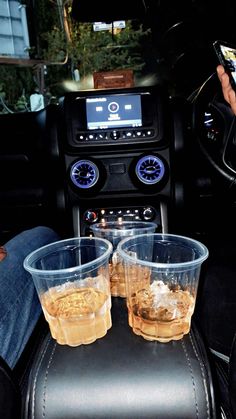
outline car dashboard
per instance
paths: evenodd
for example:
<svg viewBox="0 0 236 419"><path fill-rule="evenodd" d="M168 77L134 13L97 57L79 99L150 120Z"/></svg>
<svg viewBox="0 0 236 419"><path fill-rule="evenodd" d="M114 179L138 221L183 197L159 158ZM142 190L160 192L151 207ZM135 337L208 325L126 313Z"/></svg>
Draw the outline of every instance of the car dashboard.
<svg viewBox="0 0 236 419"><path fill-rule="evenodd" d="M222 330L221 318L214 319L215 300L220 287L215 269L224 275L225 266L231 267L235 245L232 236L235 204L235 122L232 113L221 96L215 74L189 99L171 97L165 87L160 85L115 89L99 89L65 93L57 105L50 105L43 110L26 114L0 115L0 125L4 134L0 145L1 173L3 181L0 186L1 236L2 242L22 230L38 224L46 224L58 231L61 237L84 236L92 235L91 226L98 221L131 220L154 221L157 226L157 232L183 234L199 239L208 246L211 255L202 276L195 313L192 334L179 345L171 345L167 352L152 346L151 360L161 358L165 367L157 385L163 386L167 377L171 377L169 397L173 396L179 373L175 366L175 355L179 360L187 381L191 378L200 410L207 413L209 418L220 417L219 407L211 392L214 378L198 329L208 341L207 346L215 348L211 325L218 330ZM64 366L72 355L64 349L56 347L48 335L35 359L29 382L25 417L29 418L41 411L41 393L45 385L45 371L53 361L55 369L46 372L49 398L61 400L61 389L55 383L59 359L62 369L60 373L67 388L69 378L64 373ZM119 345L123 338L132 353L136 345L124 329L124 318L119 325L119 310L124 310L116 298L114 304L114 330L118 329L118 335L113 334L102 350L94 349L102 365L104 353L117 347L122 358L126 352ZM79 349L73 353L78 361L77 369L70 373L76 385L73 392L82 384L76 381L83 368L83 352ZM215 352L230 354L229 349L234 334L223 336L224 344L218 344ZM161 397L156 399L155 411L165 419L168 410L162 409L166 399ZM177 396L178 418L191 417L193 407L191 403L185 413L181 409L181 401ZM188 356L197 358L192 377L183 365ZM114 417L132 417L132 412L123 411L121 416L114 403ZM207 409L202 397L202 386L205 379L208 384L204 397L208 398ZM219 256L230 248L225 262L218 266ZM227 278L231 287L234 271L230 267ZM108 381L114 372L111 361L107 375ZM53 417L54 403L46 405ZM72 410L78 411L82 406L75 402ZM133 374L133 364L129 361L127 368ZM37 392L33 393L36 384L33 377L37 377ZM64 409L60 404L58 419ZM119 361L116 355L113 359L118 367ZM177 375L172 376L168 364ZM98 407L94 404L93 419ZM226 412L228 407L222 401L223 408ZM102 415L108 416L105 406ZM142 345L138 356L142 359ZM203 372L201 362L206 363ZM222 335L216 333L220 342ZM152 418L153 411L147 410ZM120 387L116 378L114 384Z"/></svg>

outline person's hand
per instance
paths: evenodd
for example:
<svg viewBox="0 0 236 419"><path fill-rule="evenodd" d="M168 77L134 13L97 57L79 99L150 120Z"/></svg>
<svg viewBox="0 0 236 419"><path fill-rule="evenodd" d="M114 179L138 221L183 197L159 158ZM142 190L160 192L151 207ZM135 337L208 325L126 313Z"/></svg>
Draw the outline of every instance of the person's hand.
<svg viewBox="0 0 236 419"><path fill-rule="evenodd" d="M223 95L225 100L228 102L231 107L231 108L235 115L236 115L236 94L233 88L232 88L228 74L226 73L224 68L222 65L218 65L217 68L216 67L218 77L221 83Z"/></svg>

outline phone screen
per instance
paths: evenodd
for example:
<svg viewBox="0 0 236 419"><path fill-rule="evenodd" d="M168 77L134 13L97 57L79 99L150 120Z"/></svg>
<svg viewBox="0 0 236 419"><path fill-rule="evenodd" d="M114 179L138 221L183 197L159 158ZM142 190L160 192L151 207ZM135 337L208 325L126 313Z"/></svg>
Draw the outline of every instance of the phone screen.
<svg viewBox="0 0 236 419"><path fill-rule="evenodd" d="M236 88L236 47L232 46L225 42L219 41L215 41L213 45L217 55L220 63L224 66L226 71L229 75L231 79L231 83L235 85L232 87Z"/></svg>

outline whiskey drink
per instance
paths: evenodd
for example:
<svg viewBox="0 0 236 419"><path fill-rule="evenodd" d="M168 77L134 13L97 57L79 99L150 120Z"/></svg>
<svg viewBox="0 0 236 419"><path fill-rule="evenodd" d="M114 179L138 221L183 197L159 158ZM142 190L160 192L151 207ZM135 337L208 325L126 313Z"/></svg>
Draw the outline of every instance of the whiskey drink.
<svg viewBox="0 0 236 419"><path fill-rule="evenodd" d="M132 328L134 333L148 340L157 340L161 342L167 342L171 340L179 340L190 331L191 317L194 311L195 299L188 291L184 291L180 289L171 290L161 281L154 281L149 288L144 288L132 294L127 303L128 307L128 314L129 324Z"/></svg>
<svg viewBox="0 0 236 419"><path fill-rule="evenodd" d="M127 237L132 236L143 233L145 234L149 233L154 232L157 226L154 222L138 221L125 221L121 218L119 218L115 221L107 221L104 219L101 223L96 223L90 227L93 233L96 237L105 238L111 242L113 246L113 253L110 259L109 264L110 279L111 295L115 297L126 297L126 289L125 278L124 265L116 250L118 243L123 239Z"/></svg>
<svg viewBox="0 0 236 419"><path fill-rule="evenodd" d="M117 252L113 252L112 261L109 265L110 281L111 291L111 295L114 296L126 297L125 269L124 263L121 261L117 255ZM129 269L128 273L130 280L133 284L134 289L148 286L150 283L150 270L145 267L138 266L132 265Z"/></svg>
<svg viewBox="0 0 236 419"><path fill-rule="evenodd" d="M205 245L191 238L172 234L158 233L148 233L126 238L118 243L117 252L125 267L126 296L128 311L128 321L134 333L141 336L147 340L156 340L162 342L167 342L180 339L190 331L191 321L195 306L201 265L208 256L208 250ZM147 278L146 284L142 284L142 274L146 270ZM136 266L136 276L129 275Z"/></svg>
<svg viewBox="0 0 236 419"><path fill-rule="evenodd" d="M45 317L49 324L52 337L60 344L66 344L72 346L77 346L81 344L88 344L93 342L97 339L106 335L108 329L112 327L110 310L111 306L110 297L96 288L84 287L78 288L73 287L61 292L51 290L45 293L41 298L41 303Z"/></svg>
<svg viewBox="0 0 236 419"><path fill-rule="evenodd" d="M24 267L32 276L42 307L45 317L49 325L52 336L59 344L73 346L92 343L97 339L106 335L108 329L112 327L111 318L111 301L109 271L109 262L112 251L112 245L109 241L102 238L90 237L75 237L70 239L60 240L37 249L26 257L24 261Z"/></svg>

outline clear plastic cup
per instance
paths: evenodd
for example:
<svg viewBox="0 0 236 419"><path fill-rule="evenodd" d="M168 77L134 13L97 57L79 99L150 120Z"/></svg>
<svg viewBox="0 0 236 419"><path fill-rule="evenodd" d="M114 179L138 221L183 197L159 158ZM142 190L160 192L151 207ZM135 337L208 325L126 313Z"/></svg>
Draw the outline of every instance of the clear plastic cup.
<svg viewBox="0 0 236 419"><path fill-rule="evenodd" d="M135 334L139 335L148 340L156 340L162 342L180 339L189 332L191 324L191 318L194 311L201 267L202 262L208 257L208 250L205 245L191 238L176 235L156 233L136 236L122 240L118 245L117 251L124 264L127 297L128 317L129 324Z"/></svg>
<svg viewBox="0 0 236 419"><path fill-rule="evenodd" d="M113 252L110 259L110 266L109 264L110 273L111 295L117 297L126 297L125 280L124 268L116 250L118 243L123 239L127 237L136 235L144 233L154 233L156 229L157 225L153 222L131 221L116 221L96 223L90 227L94 235L94 236L107 239L112 243L113 247Z"/></svg>
<svg viewBox="0 0 236 419"><path fill-rule="evenodd" d="M106 335L108 329L112 327L111 318L111 299L109 277L109 260L112 250L112 245L109 241L93 237L81 237L58 241L40 248L29 254L24 261L24 267L32 276L42 307L45 317L49 324L52 337L60 344L66 344L70 346L75 346L92 343L97 339Z"/></svg>

